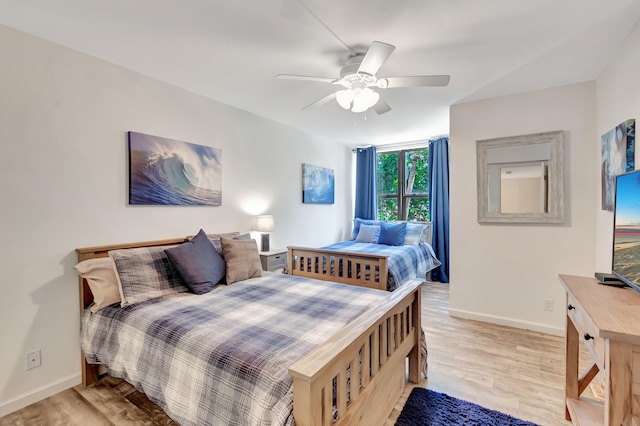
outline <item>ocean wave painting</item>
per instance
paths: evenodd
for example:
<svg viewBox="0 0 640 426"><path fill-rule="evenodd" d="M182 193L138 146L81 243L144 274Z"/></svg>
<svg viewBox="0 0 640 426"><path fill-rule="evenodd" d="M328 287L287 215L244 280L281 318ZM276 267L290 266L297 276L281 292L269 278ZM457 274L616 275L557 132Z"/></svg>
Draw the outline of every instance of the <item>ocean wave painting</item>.
<svg viewBox="0 0 640 426"><path fill-rule="evenodd" d="M635 119L630 119L620 124L601 136L601 151L602 155L601 164L601 172L602 210L613 211L614 205L615 186L616 176L623 173L635 170Z"/></svg>
<svg viewBox="0 0 640 426"><path fill-rule="evenodd" d="M326 204L334 204L334 172L332 169L324 168L308 164L303 164L303 203Z"/></svg>
<svg viewBox="0 0 640 426"><path fill-rule="evenodd" d="M129 161L130 165L129 205L197 205L220 206L222 202L222 184L221 153L220 149L133 132L129 132Z"/></svg>

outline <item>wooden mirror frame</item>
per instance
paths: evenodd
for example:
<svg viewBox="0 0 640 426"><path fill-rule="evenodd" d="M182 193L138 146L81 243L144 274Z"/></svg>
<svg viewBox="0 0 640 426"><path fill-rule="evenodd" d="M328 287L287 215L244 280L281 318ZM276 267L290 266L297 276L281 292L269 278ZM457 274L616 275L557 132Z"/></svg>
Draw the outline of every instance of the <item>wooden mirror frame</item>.
<svg viewBox="0 0 640 426"><path fill-rule="evenodd" d="M491 139L477 140L477 175L478 223L564 223L563 142L563 131L558 131ZM489 211L489 192L487 152L490 149L509 148L521 146L526 146L544 143L550 144L550 153L548 173L548 211L543 213L502 213Z"/></svg>

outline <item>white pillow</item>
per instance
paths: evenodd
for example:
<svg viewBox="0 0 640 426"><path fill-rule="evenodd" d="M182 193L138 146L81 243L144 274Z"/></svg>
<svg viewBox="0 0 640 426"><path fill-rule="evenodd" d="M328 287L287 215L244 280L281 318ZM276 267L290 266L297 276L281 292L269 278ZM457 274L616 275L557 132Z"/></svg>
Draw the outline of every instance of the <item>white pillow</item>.
<svg viewBox="0 0 640 426"><path fill-rule="evenodd" d="M113 262L110 257L103 257L101 258L94 258L85 260L79 263L74 267L80 277L85 278L93 294L94 304L89 310L94 313L103 308L112 304L121 302L120 292Z"/></svg>
<svg viewBox="0 0 640 426"><path fill-rule="evenodd" d="M380 235L381 229L380 225L369 225L361 224L358 234L354 242L369 243L377 243Z"/></svg>
<svg viewBox="0 0 640 426"><path fill-rule="evenodd" d="M409 223L408 221L407 225L405 237L404 241L404 245L417 245L422 241L426 225L415 223Z"/></svg>

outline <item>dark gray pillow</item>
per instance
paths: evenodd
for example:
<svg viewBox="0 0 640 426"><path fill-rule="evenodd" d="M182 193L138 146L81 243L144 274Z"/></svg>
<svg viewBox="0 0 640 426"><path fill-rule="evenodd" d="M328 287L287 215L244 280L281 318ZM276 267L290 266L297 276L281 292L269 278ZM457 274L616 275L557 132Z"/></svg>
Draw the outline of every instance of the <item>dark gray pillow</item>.
<svg viewBox="0 0 640 426"><path fill-rule="evenodd" d="M185 282L190 291L196 294L203 294L212 290L216 284L218 284L225 274L225 262L221 255L218 253L203 230L201 229L196 236L189 241L177 246L164 250L171 263Z"/></svg>

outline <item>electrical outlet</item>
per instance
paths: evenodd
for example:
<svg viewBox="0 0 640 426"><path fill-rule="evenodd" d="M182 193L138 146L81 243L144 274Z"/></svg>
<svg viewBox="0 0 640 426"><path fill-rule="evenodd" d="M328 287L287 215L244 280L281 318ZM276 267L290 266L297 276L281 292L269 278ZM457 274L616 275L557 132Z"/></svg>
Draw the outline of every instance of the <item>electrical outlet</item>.
<svg viewBox="0 0 640 426"><path fill-rule="evenodd" d="M553 299L545 298L544 301L544 310L547 311L553 311Z"/></svg>
<svg viewBox="0 0 640 426"><path fill-rule="evenodd" d="M26 353L27 359L27 370L35 368L40 366L41 364L41 353L40 349L34 351Z"/></svg>

